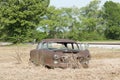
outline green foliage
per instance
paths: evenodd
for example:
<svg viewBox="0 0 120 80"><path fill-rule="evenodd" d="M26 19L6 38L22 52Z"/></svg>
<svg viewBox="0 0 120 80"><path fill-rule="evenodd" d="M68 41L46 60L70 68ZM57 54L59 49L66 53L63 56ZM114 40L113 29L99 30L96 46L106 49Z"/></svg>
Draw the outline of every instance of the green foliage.
<svg viewBox="0 0 120 80"><path fill-rule="evenodd" d="M46 17L42 17L45 19L40 22L40 26L44 31L46 34L47 36L48 34L48 38L63 38L66 36L63 34L66 30L66 29L68 26L70 22L70 19L68 13L70 13L65 10L69 10L67 11L71 10L66 8L60 9L56 9L56 8L52 6L48 8L47 13L45 16Z"/></svg>
<svg viewBox="0 0 120 80"><path fill-rule="evenodd" d="M82 8L81 9L80 14L81 12L80 16L80 20L83 22L81 22L82 28L81 37L84 38L79 40L98 40L102 38L103 40L104 38L104 33L103 32L105 27L103 23L102 25L103 21L102 12L99 7L100 3L100 0L94 0L92 1L86 6Z"/></svg>
<svg viewBox="0 0 120 80"><path fill-rule="evenodd" d="M107 29L106 27L105 34L108 39L114 39L119 40L120 38L120 4L110 1L107 1L104 5L104 19L106 23Z"/></svg>
<svg viewBox="0 0 120 80"><path fill-rule="evenodd" d="M34 40L32 40L32 41L36 40L34 41L39 42L43 39L47 38L47 37L46 33L38 31L39 30L35 30L33 35L32 35Z"/></svg>
<svg viewBox="0 0 120 80"><path fill-rule="evenodd" d="M84 24L87 29L88 27L88 31L90 31L90 32L95 30L97 26L100 22L102 19L100 11L98 5L99 7L99 1L93 0L95 1L93 1L87 6L81 9L81 18L83 22L83 24Z"/></svg>
<svg viewBox="0 0 120 80"><path fill-rule="evenodd" d="M31 41L32 38L34 33L32 33L36 30L37 26L41 20L40 17L44 15L46 11L46 9L49 3L48 2L50 1L46 0L42 1L44 0L0 0L0 12L1 22L0 20L1 25L0 27L2 27L1 30L1 37L4 34L5 35L3 39L3 40L7 41L11 41L15 43L25 42L27 41Z"/></svg>
<svg viewBox="0 0 120 80"><path fill-rule="evenodd" d="M56 8L53 6L49 6L50 0L0 0L0 40L5 41L10 41L14 43L29 42L33 42L31 41L35 40L38 42L43 39L46 38L67 38L77 40L95 40L114 39L119 40L120 38L120 4L111 1L107 1L104 5L102 9L100 6L100 0L94 0L84 7L80 8L75 7L69 8Z"/></svg>
<svg viewBox="0 0 120 80"><path fill-rule="evenodd" d="M89 32L85 32L81 33L82 34L78 37L80 37L79 40L82 41L80 40L85 41L83 40L87 41L90 40L88 41L97 40L95 41L100 40L105 40L105 39L104 35L97 34L99 33L97 32L93 32L87 33Z"/></svg>
<svg viewBox="0 0 120 80"><path fill-rule="evenodd" d="M105 34L109 40L110 39L120 40L120 27L114 26L109 27L111 28L106 29Z"/></svg>
<svg viewBox="0 0 120 80"><path fill-rule="evenodd" d="M86 6L80 9L76 7L70 8L65 8L57 9L54 7L49 7L47 11L47 13L44 18L45 19L41 21L40 27L42 27L42 28L48 37L46 38L68 38L76 40L100 40L98 39L102 40L105 39L104 36L104 29L105 27L103 23L104 21L103 22L102 12L99 8L100 1L99 0L96 0L92 1Z"/></svg>

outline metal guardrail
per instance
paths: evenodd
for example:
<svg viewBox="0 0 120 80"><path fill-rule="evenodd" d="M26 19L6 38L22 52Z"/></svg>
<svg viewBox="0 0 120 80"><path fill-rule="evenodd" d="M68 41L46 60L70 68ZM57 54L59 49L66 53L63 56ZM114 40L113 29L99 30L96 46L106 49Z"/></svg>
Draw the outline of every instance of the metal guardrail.
<svg viewBox="0 0 120 80"><path fill-rule="evenodd" d="M90 44L101 45L120 45L120 43L87 43Z"/></svg>
<svg viewBox="0 0 120 80"><path fill-rule="evenodd" d="M0 46L5 46L13 44L14 43L6 42L0 42Z"/></svg>
<svg viewBox="0 0 120 80"><path fill-rule="evenodd" d="M104 48L113 49L120 49L120 43L113 42L115 43L111 42L113 43L103 42L105 43L101 42L98 43L98 42L93 43L95 42L90 42L84 43L86 42L82 43L79 42L78 44L80 44L80 46L81 49L85 49L83 48L81 47L85 47L86 49L86 44L87 46L87 48L92 47ZM83 43L84 45L85 46L81 46Z"/></svg>
<svg viewBox="0 0 120 80"><path fill-rule="evenodd" d="M79 42L77 43L84 44L88 44L101 45L120 45L120 42Z"/></svg>

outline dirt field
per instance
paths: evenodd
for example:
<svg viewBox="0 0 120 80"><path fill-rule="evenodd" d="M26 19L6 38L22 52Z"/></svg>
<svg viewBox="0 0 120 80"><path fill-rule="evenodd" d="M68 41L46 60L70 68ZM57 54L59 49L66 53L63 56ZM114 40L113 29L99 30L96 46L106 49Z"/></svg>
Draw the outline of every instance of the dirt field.
<svg viewBox="0 0 120 80"><path fill-rule="evenodd" d="M29 45L25 46L12 46L0 47L0 80L120 80L120 50L111 49L95 48L91 48L89 49L92 55L92 59L90 62L90 67L87 69L79 68L81 69L57 69L59 68L53 69L47 69L41 66L37 67L29 65L28 61L29 57L29 52L30 50L35 48L35 45Z"/></svg>

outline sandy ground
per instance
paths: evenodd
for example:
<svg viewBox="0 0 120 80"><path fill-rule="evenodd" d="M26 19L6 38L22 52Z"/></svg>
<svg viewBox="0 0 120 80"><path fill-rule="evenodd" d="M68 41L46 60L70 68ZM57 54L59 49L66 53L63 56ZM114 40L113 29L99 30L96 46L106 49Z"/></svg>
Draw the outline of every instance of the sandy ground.
<svg viewBox="0 0 120 80"><path fill-rule="evenodd" d="M28 61L29 57L29 52L30 50L35 48L36 47L32 45L29 45L25 46L12 46L0 47L0 80L120 80L120 49L115 50L113 49L95 48L91 48L89 49L92 55L92 59L90 62L90 67L87 69L82 68L78 69L69 69L71 68L65 69L58 69L60 68L52 69L47 69L41 66L37 67L32 65L29 65ZM19 62L19 57L18 59L17 54L19 54L22 62Z"/></svg>

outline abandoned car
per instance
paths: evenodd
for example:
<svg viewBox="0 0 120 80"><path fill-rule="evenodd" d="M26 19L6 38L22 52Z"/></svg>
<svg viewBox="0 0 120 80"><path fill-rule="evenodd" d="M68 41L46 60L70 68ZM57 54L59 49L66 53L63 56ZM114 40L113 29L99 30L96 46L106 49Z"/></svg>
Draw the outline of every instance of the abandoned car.
<svg viewBox="0 0 120 80"><path fill-rule="evenodd" d="M44 66L48 68L70 68L68 67L75 68L79 68L81 66L85 68L88 68L90 58L91 58L90 54L88 50L89 49L81 50L80 48L77 43L78 42L72 41L74 40L64 39L45 39L43 40L39 43L38 44L36 49L30 51L30 62L36 65L40 65Z"/></svg>

